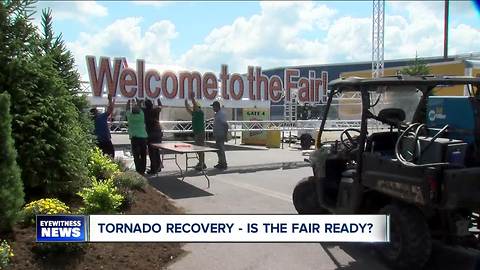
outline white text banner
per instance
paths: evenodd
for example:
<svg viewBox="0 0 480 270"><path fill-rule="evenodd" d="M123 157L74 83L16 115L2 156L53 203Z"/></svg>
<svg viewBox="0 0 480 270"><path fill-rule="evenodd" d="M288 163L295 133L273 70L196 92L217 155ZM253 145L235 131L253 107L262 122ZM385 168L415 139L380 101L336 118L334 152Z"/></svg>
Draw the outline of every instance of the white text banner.
<svg viewBox="0 0 480 270"><path fill-rule="evenodd" d="M89 241L94 242L389 242L389 217L384 215L91 215L89 219Z"/></svg>

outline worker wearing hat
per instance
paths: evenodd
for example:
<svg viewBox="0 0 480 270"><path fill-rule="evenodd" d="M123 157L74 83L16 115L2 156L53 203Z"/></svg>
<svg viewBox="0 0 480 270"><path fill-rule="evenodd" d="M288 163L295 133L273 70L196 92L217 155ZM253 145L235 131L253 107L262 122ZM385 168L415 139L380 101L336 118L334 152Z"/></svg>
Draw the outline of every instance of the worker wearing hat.
<svg viewBox="0 0 480 270"><path fill-rule="evenodd" d="M221 169L226 169L227 165L225 153L225 142L227 139L228 129L229 129L225 113L222 109L218 101L214 101L211 105L215 113L214 124L213 129L213 133L216 143L218 159L218 164L214 168Z"/></svg>

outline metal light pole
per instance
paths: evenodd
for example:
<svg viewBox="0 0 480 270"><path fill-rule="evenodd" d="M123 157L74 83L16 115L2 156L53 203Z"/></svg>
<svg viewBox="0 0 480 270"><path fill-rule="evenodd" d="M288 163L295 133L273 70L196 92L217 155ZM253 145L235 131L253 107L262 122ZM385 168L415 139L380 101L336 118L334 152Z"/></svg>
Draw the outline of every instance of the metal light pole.
<svg viewBox="0 0 480 270"><path fill-rule="evenodd" d="M445 59L448 58L448 30L449 12L449 1L447 0L445 0L444 15L444 54L443 54Z"/></svg>

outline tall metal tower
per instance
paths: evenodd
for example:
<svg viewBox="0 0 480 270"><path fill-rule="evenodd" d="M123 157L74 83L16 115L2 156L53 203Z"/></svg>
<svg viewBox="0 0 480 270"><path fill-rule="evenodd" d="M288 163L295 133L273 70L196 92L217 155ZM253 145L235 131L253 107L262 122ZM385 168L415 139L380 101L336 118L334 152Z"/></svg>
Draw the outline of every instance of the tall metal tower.
<svg viewBox="0 0 480 270"><path fill-rule="evenodd" d="M384 75L384 22L385 4L385 0L373 0L373 12L372 16L373 20L372 29L372 77L376 78Z"/></svg>

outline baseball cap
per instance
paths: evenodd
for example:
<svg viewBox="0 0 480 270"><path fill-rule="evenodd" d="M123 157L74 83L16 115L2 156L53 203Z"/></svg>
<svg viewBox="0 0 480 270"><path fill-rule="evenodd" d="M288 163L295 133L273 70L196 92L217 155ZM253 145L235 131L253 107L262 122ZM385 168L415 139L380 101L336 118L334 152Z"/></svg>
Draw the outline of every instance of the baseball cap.
<svg viewBox="0 0 480 270"><path fill-rule="evenodd" d="M217 106L220 107L220 103L218 101L214 101L210 106L215 107L213 106Z"/></svg>

